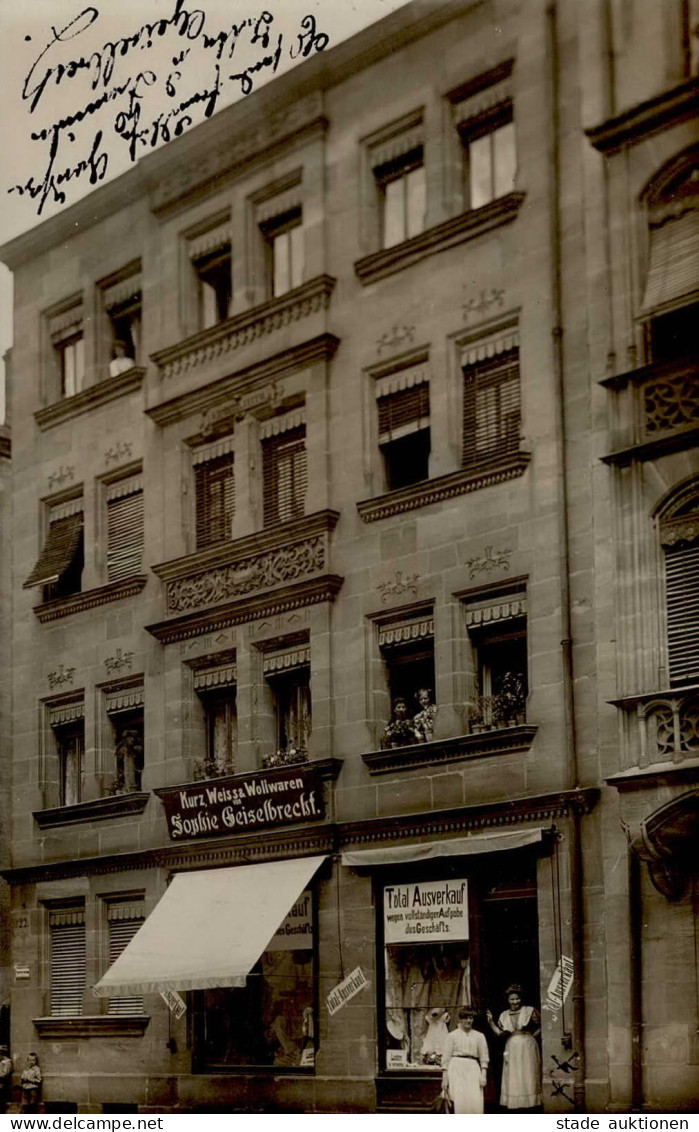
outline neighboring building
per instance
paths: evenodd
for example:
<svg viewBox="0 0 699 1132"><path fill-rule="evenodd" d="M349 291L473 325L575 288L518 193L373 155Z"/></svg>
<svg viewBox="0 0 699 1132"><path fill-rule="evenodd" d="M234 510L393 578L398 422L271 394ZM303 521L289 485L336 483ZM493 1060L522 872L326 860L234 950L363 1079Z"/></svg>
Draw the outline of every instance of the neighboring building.
<svg viewBox="0 0 699 1132"><path fill-rule="evenodd" d="M665 292L667 271L694 230L688 106L696 86L685 81L651 120L652 148L632 176L620 156L603 163L583 131L629 104L605 105L605 20L587 4L416 2L276 80L1 250L15 277L13 548L13 990L14 1056L38 1048L48 1109L424 1111L438 1093L440 1022L466 1003L499 1016L512 981L541 1013L544 1110L690 1107L692 1050L676 1045L674 1072L661 1063L676 1026L649 994L631 999L633 941L625 936L626 840L618 822L629 796L640 819L660 804L650 758L619 742L616 719L659 713L652 691L679 705L693 674L692 658L671 635L669 678L660 678L660 616L650 620L649 562L672 561L671 618L693 582L688 420L651 439L607 432L606 399L632 397L660 372L679 378L666 344L680 325L653 321L687 297ZM625 283L630 246L639 247L644 183L651 184L648 304ZM649 322L653 364L629 376L625 351L636 317ZM647 98L680 81L668 64L683 44L680 2L675 40L667 29L662 75L646 69ZM675 182L651 178L670 159L686 182L677 218L662 211ZM488 1033L493 1052L485 1105L497 1109L503 1044ZM677 951L685 986L678 1025L686 1036L696 971ZM631 1047L644 1020L659 1031L645 1046L643 1096ZM693 912L687 896L673 905L688 955ZM643 872L643 898L662 932L669 919ZM665 959L643 941L647 980L657 986ZM617 147L624 123L592 129L594 145ZM689 748L677 768L662 768L686 793L693 766ZM350 997L326 996L359 966ZM697 416L691 376L678 411ZM623 35L640 17L626 5Z"/></svg>
<svg viewBox="0 0 699 1132"><path fill-rule="evenodd" d="M12 771L11 724L11 591L10 583L11 567L11 540L9 536L11 521L11 433L8 414L6 410L0 417L0 771L5 788L1 791L0 806L0 860L4 869L10 862L11 793L9 787ZM9 966L11 961L10 902L10 888L3 879L0 883L0 1044L9 1043L10 1001L10 987ZM11 351L7 350L3 359L4 372L0 378L4 386L2 406L6 405L6 392L11 379Z"/></svg>

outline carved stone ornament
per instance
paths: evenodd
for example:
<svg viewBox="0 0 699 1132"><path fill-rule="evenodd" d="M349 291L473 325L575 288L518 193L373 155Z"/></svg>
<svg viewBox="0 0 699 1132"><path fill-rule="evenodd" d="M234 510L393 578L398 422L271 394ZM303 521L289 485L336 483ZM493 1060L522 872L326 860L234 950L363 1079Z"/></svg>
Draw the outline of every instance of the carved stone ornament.
<svg viewBox="0 0 699 1132"><path fill-rule="evenodd" d="M699 541L699 511L690 515L669 519L662 523L660 531L661 542L663 546L674 546L679 543L691 544Z"/></svg>
<svg viewBox="0 0 699 1132"><path fill-rule="evenodd" d="M632 851L647 865L652 882L658 891L671 900L679 899L686 890L688 879L696 866L696 857L699 846L699 786L676 797L633 825L622 823Z"/></svg>
<svg viewBox="0 0 699 1132"><path fill-rule="evenodd" d="M118 647L114 656L105 659L104 664L109 673L119 672L131 668L135 654L131 651L124 652Z"/></svg>
<svg viewBox="0 0 699 1132"><path fill-rule="evenodd" d="M76 671L75 667L65 668L62 663L57 669L47 675L48 682L51 689L73 683Z"/></svg>
<svg viewBox="0 0 699 1132"><path fill-rule="evenodd" d="M477 297L472 297L466 300L463 305L463 317L466 321L471 315L476 314L483 316L494 306L503 307L505 299L505 293L504 289L496 288L492 288L488 290L481 290Z"/></svg>
<svg viewBox="0 0 699 1132"><path fill-rule="evenodd" d="M684 374L650 382L644 386L643 393L646 435L650 435L693 425L699 422L699 389L696 374Z"/></svg>
<svg viewBox="0 0 699 1132"><path fill-rule="evenodd" d="M412 344L415 333L415 325L410 325L396 326L395 324L391 329L383 333L376 343L377 351L380 355L385 349L395 349L405 344Z"/></svg>
<svg viewBox="0 0 699 1132"><path fill-rule="evenodd" d="M224 404L211 406L203 411L200 417L198 429L200 435L207 437L214 434L225 425L240 420L247 414L259 409L274 410L285 395L285 388L278 381L274 380L261 388L249 392L230 396Z"/></svg>
<svg viewBox="0 0 699 1132"><path fill-rule="evenodd" d="M465 563L471 579L481 573L486 573L499 568L507 571L510 567L509 556L513 553L513 548L505 548L501 550L496 550L491 546L486 546L482 554L467 559Z"/></svg>
<svg viewBox="0 0 699 1132"><path fill-rule="evenodd" d="M74 479L75 469L73 465L65 466L61 465L58 471L51 473L48 478L48 485L50 490L56 487L60 487L65 483Z"/></svg>
<svg viewBox="0 0 699 1132"><path fill-rule="evenodd" d="M132 456L133 444L129 441L117 441L115 445L106 451L104 455L104 460L106 465L117 464Z"/></svg>
<svg viewBox="0 0 699 1132"><path fill-rule="evenodd" d="M386 603L392 596L399 596L408 593L416 594L420 575L418 574L411 574L404 577L402 571L396 571L392 579L388 581L379 583L376 587L381 596L382 603Z"/></svg>
<svg viewBox="0 0 699 1132"><path fill-rule="evenodd" d="M317 537L301 541L293 545L241 559L233 563L210 569L196 575L192 575L170 581L167 585L167 609L169 613L181 613L206 605L225 602L254 592L297 580L322 570L325 564L325 547L323 538Z"/></svg>

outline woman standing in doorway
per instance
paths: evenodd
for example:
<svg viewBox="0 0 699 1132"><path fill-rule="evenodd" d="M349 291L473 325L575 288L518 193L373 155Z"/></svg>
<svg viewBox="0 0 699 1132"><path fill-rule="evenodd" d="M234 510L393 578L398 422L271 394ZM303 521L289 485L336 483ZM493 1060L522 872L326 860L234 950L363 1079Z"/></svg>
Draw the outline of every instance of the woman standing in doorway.
<svg viewBox="0 0 699 1132"><path fill-rule="evenodd" d="M490 1011L486 1015L490 1028L497 1037L506 1039L504 1055L500 1102L502 1107L512 1110L530 1109L542 1105L541 1080L541 1062L537 1039L541 1025L540 1016L535 1008L522 1004L522 987L518 984L511 984L505 991L510 1009L502 1012L496 1023Z"/></svg>
<svg viewBox="0 0 699 1132"><path fill-rule="evenodd" d="M471 1007L463 1007L458 1012L458 1028L450 1032L445 1039L442 1054L442 1064L443 1072L442 1087L448 1094L454 1105L454 1113L482 1114L484 1110L484 1094L489 1056L486 1039L482 1033L472 1029L475 1012Z"/></svg>

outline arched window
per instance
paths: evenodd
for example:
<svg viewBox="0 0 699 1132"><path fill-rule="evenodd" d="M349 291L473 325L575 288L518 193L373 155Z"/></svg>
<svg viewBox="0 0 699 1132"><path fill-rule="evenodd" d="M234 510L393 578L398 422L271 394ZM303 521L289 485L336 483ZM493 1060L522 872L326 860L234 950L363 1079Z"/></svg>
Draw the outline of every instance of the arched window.
<svg viewBox="0 0 699 1132"><path fill-rule="evenodd" d="M657 174L644 193L649 225L648 263L641 314L644 320L647 360L654 362L664 362L697 353L697 326L699 322L699 147L694 147L676 158Z"/></svg>
<svg viewBox="0 0 699 1132"><path fill-rule="evenodd" d="M660 517L660 539L665 558L665 581L667 624L667 641L670 684L677 686L699 681L699 480L694 480L675 495Z"/></svg>

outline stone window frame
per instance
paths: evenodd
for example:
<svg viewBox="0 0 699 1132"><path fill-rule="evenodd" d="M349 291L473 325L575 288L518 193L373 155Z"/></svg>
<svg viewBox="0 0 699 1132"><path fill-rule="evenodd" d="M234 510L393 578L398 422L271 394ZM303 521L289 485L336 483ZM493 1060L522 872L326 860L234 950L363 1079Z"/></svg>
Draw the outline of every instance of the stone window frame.
<svg viewBox="0 0 699 1132"><path fill-rule="evenodd" d="M464 680L463 701L465 706L464 733L472 734L474 721L481 712L484 717L477 726L498 730L493 704L484 704L482 699L493 700L493 691L491 687L484 688L481 682L484 665L483 650L493 643L493 637L499 636L504 640L524 637L525 660L524 703L518 711L510 704L512 718L508 719L507 726L521 725L526 722L527 703L530 691L531 638L528 608L528 575L523 575L461 591L455 595L460 605L462 630L461 637L463 643L461 668Z"/></svg>
<svg viewBox="0 0 699 1132"><path fill-rule="evenodd" d="M88 355L88 344L86 338L86 309L84 293L80 290L45 310L41 316L41 401L45 406L68 399L83 390L87 383ZM81 384L70 395L63 392L63 380L59 352L63 345L79 337L83 343L83 364Z"/></svg>
<svg viewBox="0 0 699 1132"><path fill-rule="evenodd" d="M59 715L64 714L66 724L73 719L83 721L82 779L82 787L84 787L86 772L85 756L87 747L86 706L86 693L83 687L65 693L43 697L38 703L38 735L39 739L38 784L43 796L43 808L58 808L67 804L61 800L61 770L59 764L59 753L54 727L60 726Z"/></svg>
<svg viewBox="0 0 699 1132"><path fill-rule="evenodd" d="M194 777L215 777L210 771L211 753L209 747L209 723L206 699L209 694L214 695L216 688L234 688L236 707L236 735L235 748L229 752L230 765L221 769L221 774L232 774L237 772L239 733L237 725L238 709L238 696L237 649L232 648L194 658L183 664L186 694L191 706L189 715L191 732L194 728L192 717L197 717L197 730L202 740L203 756L196 760L190 751L190 763Z"/></svg>
<svg viewBox="0 0 699 1132"><path fill-rule="evenodd" d="M685 674L684 678L672 679L671 620L668 604L668 565L667 552L683 542L688 542L689 556L699 558L699 476L693 475L673 486L660 500L653 511L652 519L655 535L657 569L655 591L655 597L659 626L659 640L660 650L658 680L661 687L667 687L679 692L685 687L699 683L699 663L695 675ZM677 573L672 583L680 590L679 578ZM682 621L686 626L686 610L682 610ZM699 642L699 630L695 630L695 640ZM699 574L699 566L694 566L694 570Z"/></svg>
<svg viewBox="0 0 699 1132"><path fill-rule="evenodd" d="M399 162L419 149L421 157L420 163L425 169L425 215L423 232L430 224L429 173L426 161L427 146L424 125L426 106L420 105L360 139L360 247L363 252L394 251L400 244L385 250L383 242L382 212L383 184L385 180L380 173L381 169Z"/></svg>
<svg viewBox="0 0 699 1132"><path fill-rule="evenodd" d="M278 227L280 231L289 226L300 226L302 230L303 264L301 286L308 277L309 254L306 221L307 200L303 166L296 165L286 173L252 192L245 198L246 236L246 284L251 305L255 306L290 293L286 291L277 297L274 293L273 262L270 250L270 236ZM299 224L290 219L299 217Z"/></svg>
<svg viewBox="0 0 699 1132"><path fill-rule="evenodd" d="M252 680L259 693L253 698L254 708L253 732L257 737L257 768L261 768L270 757L276 755L279 750L279 706L274 684L277 678L284 679L285 674L304 670L307 674L309 717L306 752L311 758L313 738L312 715L313 710L312 675L312 645L310 629L251 643Z"/></svg>
<svg viewBox="0 0 699 1132"><path fill-rule="evenodd" d="M111 959L110 912L119 905L128 910L138 910L141 915L128 918L130 922L139 921L144 924L148 914L145 889L125 890L117 892L101 893L97 895L99 932L97 960L101 977L115 961ZM144 996L117 996L105 999L106 1014L112 1017L141 1017L146 1015ZM126 1002L135 1000L138 1008L131 1010L112 1010L112 1002Z"/></svg>
<svg viewBox="0 0 699 1132"><path fill-rule="evenodd" d="M450 336L449 368L450 372L449 388L450 394L449 442L456 459L456 468L464 468L463 438L464 432L464 392L465 384L464 371L469 356L477 352L485 358L506 352L515 346L519 351L519 444L517 450L504 460L528 452L528 445L524 431L526 416L526 388L523 379L522 353L520 342L520 313L518 308L497 318L458 332ZM473 465L474 469L479 471L479 465Z"/></svg>
<svg viewBox="0 0 699 1132"><path fill-rule="evenodd" d="M132 368L142 365L145 357L143 347L143 296L142 263L140 258L131 261L119 269L102 278L96 283L97 299L97 311L96 344L98 380L110 377L110 364L113 354L112 348L116 337L113 319L125 317L133 318L137 315L141 331L138 336L139 340L135 348Z"/></svg>
<svg viewBox="0 0 699 1132"><path fill-rule="evenodd" d="M42 965L44 976L42 982L44 990L45 1017L55 1019L79 1019L84 1017L85 994L88 980L89 954L90 903L86 893L79 893L73 896L40 899L40 906L43 930ZM51 1013L51 971L53 954L52 917L62 915L81 914L84 934L85 963L83 972L84 976L81 1009L77 1014Z"/></svg>
<svg viewBox="0 0 699 1132"><path fill-rule="evenodd" d="M97 513L95 547L95 565L99 576L105 585L110 583L108 559L109 553L109 503L112 496L116 498L121 490L128 491L130 486L134 489L130 494L141 494L144 508L141 547L141 569L128 577L142 576L145 572L145 480L143 474L143 465L141 460L134 460L96 478L96 505Z"/></svg>
<svg viewBox="0 0 699 1132"><path fill-rule="evenodd" d="M517 136L514 132L515 172L512 187L505 193L496 194L494 185L492 198L475 207L471 204L470 189L470 146L472 142L486 136L491 136L501 127L514 122L514 94L513 71L515 61L511 58L451 90L446 96L448 119L452 137L453 171L452 197L462 212L477 212L516 191L518 176L517 153ZM491 152L491 170L495 174L495 159Z"/></svg>
<svg viewBox="0 0 699 1132"><path fill-rule="evenodd" d="M117 777L115 757L116 745L116 726L114 721L118 715L130 713L140 713L141 719L144 770L147 759L145 720L145 673L136 673L129 676L100 683L95 686L95 715L97 723L97 748L95 772L98 778L100 796L104 797L123 792L116 789Z"/></svg>
<svg viewBox="0 0 699 1132"><path fill-rule="evenodd" d="M196 250L199 245L205 248L207 241L221 239L220 248L225 246L225 229L228 234L231 293L229 305L229 318L233 311L234 296L233 291L233 257L241 251L233 247L233 215L231 205L226 204L180 233L180 320L185 338L212 328L202 327L200 313L200 290L195 264L197 257Z"/></svg>
<svg viewBox="0 0 699 1132"><path fill-rule="evenodd" d="M372 750L378 750L385 726L392 720L392 701L389 677L389 664L386 653L392 644L382 643L382 637L396 629L415 624L418 635L414 640L431 641L434 673L430 689L436 704L436 602L433 597L404 605L367 614L365 620L365 660L367 711L366 717L372 741ZM423 622L431 622L431 634L419 630ZM418 710L417 705L410 705L412 718ZM410 639L406 635L405 644Z"/></svg>

